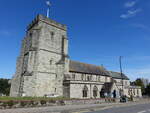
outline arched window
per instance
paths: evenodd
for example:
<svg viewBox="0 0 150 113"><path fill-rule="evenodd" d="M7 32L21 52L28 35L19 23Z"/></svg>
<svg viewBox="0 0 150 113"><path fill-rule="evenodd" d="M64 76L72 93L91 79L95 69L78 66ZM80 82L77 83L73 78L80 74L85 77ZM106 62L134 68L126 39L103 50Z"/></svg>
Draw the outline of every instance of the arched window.
<svg viewBox="0 0 150 113"><path fill-rule="evenodd" d="M83 97L87 97L88 95L88 87L85 85L83 89Z"/></svg>
<svg viewBox="0 0 150 113"><path fill-rule="evenodd" d="M102 88L100 92L100 97L103 98L105 97L104 92L105 94L105 90Z"/></svg>
<svg viewBox="0 0 150 113"><path fill-rule="evenodd" d="M98 89L95 85L94 87L93 90L93 97L95 97L96 99L97 95Z"/></svg>

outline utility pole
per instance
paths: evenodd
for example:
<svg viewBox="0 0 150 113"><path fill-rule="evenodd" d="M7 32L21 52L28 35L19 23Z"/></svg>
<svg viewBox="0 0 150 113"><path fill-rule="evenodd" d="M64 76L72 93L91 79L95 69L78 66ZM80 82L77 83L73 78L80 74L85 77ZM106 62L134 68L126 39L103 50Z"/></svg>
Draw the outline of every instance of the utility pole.
<svg viewBox="0 0 150 113"><path fill-rule="evenodd" d="M120 68L120 72L122 80L122 96L124 93L124 89L123 91L124 86L123 81L124 77L123 79L122 67L122 56L119 57Z"/></svg>

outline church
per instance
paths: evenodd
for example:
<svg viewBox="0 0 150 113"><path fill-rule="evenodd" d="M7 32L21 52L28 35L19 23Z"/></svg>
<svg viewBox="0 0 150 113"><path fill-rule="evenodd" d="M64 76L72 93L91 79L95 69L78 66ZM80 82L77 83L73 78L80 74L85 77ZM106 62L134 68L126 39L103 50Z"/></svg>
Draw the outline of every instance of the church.
<svg viewBox="0 0 150 113"><path fill-rule="evenodd" d="M16 72L12 79L11 83L11 87L10 96L15 97L21 96L34 97L41 97L49 95L56 95L69 98L102 98L106 97L119 98L121 94L128 96L140 97L142 96L141 92L141 88L138 86L131 86L129 78L125 74L117 72L109 71L104 67L80 62L69 59L68 48L67 26L59 23L46 17L42 15L39 15L28 25L26 35L22 41L22 47L20 52L20 56L17 59Z"/></svg>

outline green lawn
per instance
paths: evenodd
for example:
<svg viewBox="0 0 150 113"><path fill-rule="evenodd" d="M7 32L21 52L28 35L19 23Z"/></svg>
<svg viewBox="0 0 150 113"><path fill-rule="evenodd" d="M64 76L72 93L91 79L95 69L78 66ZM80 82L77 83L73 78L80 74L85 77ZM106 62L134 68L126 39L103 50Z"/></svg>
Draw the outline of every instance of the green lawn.
<svg viewBox="0 0 150 113"><path fill-rule="evenodd" d="M0 100L4 101L11 100L69 100L69 98L59 97L54 98L42 97L0 97Z"/></svg>

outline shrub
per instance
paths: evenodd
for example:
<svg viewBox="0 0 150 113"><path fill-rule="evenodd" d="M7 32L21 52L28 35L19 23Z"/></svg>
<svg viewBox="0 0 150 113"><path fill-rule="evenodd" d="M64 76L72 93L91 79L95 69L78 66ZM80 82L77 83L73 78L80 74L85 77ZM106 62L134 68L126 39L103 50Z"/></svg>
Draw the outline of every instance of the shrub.
<svg viewBox="0 0 150 113"><path fill-rule="evenodd" d="M34 105L34 101L32 100L30 101L29 102L28 104L31 106Z"/></svg>
<svg viewBox="0 0 150 113"><path fill-rule="evenodd" d="M16 103L14 101L10 100L11 101L7 101L6 104L10 107L11 107Z"/></svg>
<svg viewBox="0 0 150 113"><path fill-rule="evenodd" d="M26 106L27 104L27 102L25 101L21 101L20 104L22 107Z"/></svg>
<svg viewBox="0 0 150 113"><path fill-rule="evenodd" d="M49 103L56 103L56 100L49 100Z"/></svg>
<svg viewBox="0 0 150 113"><path fill-rule="evenodd" d="M41 105L45 105L46 103L46 101L44 100L42 100L40 101Z"/></svg>
<svg viewBox="0 0 150 113"><path fill-rule="evenodd" d="M7 102L3 102L1 106L3 106L5 109L7 105Z"/></svg>
<svg viewBox="0 0 150 113"><path fill-rule="evenodd" d="M60 100L59 103L61 105L65 105L64 101L62 100Z"/></svg>

